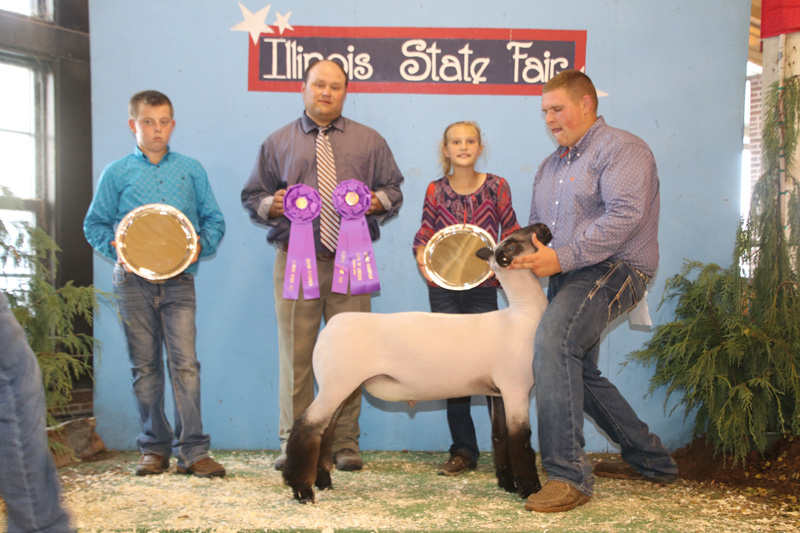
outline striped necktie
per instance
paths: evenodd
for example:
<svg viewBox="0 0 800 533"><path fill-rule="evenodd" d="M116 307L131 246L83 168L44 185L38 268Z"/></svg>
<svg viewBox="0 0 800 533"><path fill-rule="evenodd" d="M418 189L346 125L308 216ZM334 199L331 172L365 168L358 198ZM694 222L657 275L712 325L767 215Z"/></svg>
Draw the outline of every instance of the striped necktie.
<svg viewBox="0 0 800 533"><path fill-rule="evenodd" d="M335 211L332 202L332 196L337 183L333 152L327 133L330 125L320 126L316 141L316 161L317 167L318 189L322 202L320 218L320 235L322 244L332 252L336 251L339 228L339 217Z"/></svg>

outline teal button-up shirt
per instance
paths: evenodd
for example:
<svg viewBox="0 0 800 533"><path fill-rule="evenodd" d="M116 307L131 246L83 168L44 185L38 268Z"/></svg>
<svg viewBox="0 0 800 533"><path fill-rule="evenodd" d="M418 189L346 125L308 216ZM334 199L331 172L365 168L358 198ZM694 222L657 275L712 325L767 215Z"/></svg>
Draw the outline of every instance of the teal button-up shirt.
<svg viewBox="0 0 800 533"><path fill-rule="evenodd" d="M152 164L144 153L137 147L134 153L108 165L101 174L97 189L84 221L84 234L94 249L116 262L117 258L116 250L110 243L114 241L117 226L125 215L139 206L151 203L161 203L171 205L185 214L195 228L201 248L201 257L214 254L225 231L225 221L209 183L205 170L197 160L168 150L166 154L158 164ZM197 262L187 267L186 272L193 273L197 272Z"/></svg>

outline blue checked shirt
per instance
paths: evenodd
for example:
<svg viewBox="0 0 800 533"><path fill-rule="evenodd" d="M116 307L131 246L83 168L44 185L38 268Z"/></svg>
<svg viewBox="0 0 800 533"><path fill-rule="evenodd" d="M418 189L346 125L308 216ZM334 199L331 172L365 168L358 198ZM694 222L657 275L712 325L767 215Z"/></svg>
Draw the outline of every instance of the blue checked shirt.
<svg viewBox="0 0 800 533"><path fill-rule="evenodd" d="M540 222L547 224L553 234L552 248L556 251L563 273L593 265L608 259L621 259L648 276L653 277L659 260L658 227L660 208L659 183L655 161L649 146L639 138L625 131L608 126L600 116L573 148L560 147L541 164L535 177L529 224Z"/></svg>
<svg viewBox="0 0 800 533"><path fill-rule="evenodd" d="M151 203L161 203L170 205L178 209L188 217L195 229L201 246L201 257L214 254L225 231L225 221L209 183L205 170L197 160L168 150L158 165L151 164L146 155L137 147L134 153L108 165L101 174L97 189L84 221L84 234L94 249L116 262L117 258L116 250L110 243L115 240L116 228L123 217L134 208ZM196 273L198 265L196 261L185 270L189 273Z"/></svg>

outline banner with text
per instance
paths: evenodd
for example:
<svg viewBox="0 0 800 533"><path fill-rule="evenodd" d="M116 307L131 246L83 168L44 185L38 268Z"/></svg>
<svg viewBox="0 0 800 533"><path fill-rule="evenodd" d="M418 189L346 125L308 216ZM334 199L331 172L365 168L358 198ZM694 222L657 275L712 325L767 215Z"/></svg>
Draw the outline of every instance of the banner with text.
<svg viewBox="0 0 800 533"><path fill-rule="evenodd" d="M355 27L328 27L296 26L284 35L262 34L256 45L249 41L249 57L248 90L253 91L291 92L300 90L304 71L309 64L320 59L332 59L342 64L349 77L348 92L381 93L540 95L543 84L559 72L570 69L585 70L586 31L564 30Z"/></svg>

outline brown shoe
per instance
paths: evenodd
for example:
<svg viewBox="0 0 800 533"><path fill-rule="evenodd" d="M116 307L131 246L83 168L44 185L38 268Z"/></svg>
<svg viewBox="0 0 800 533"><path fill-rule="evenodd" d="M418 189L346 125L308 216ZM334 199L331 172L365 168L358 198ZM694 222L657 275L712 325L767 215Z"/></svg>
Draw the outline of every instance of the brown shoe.
<svg viewBox="0 0 800 533"><path fill-rule="evenodd" d="M468 470L474 470L477 466L475 462L472 461L468 458L460 454L454 454L445 462L441 464L438 470L438 475L451 476L455 476L465 472Z"/></svg>
<svg viewBox="0 0 800 533"><path fill-rule="evenodd" d="M182 467L178 466L176 472L180 474L191 474L195 476L203 478L214 477L224 477L226 473L225 468L220 464L209 457L206 457L194 463L188 467Z"/></svg>
<svg viewBox="0 0 800 533"><path fill-rule="evenodd" d="M344 448L334 454L334 461L337 469L343 471L360 471L363 467L363 462L358 452L348 448Z"/></svg>
<svg viewBox="0 0 800 533"><path fill-rule="evenodd" d="M665 474L649 478L639 472L626 462L622 461L612 461L608 462L602 462L595 465L594 470L595 476L627 480L647 481L655 483L666 484L672 483L676 481L678 476L675 474Z"/></svg>
<svg viewBox="0 0 800 533"><path fill-rule="evenodd" d="M568 511L586 503L592 498L567 483L556 481L547 481L543 488L537 493L531 494L528 498L525 505L526 510L547 513Z"/></svg>
<svg viewBox="0 0 800 533"><path fill-rule="evenodd" d="M275 470L282 471L287 459L287 455L285 453L281 453L274 461L273 465Z"/></svg>
<svg viewBox="0 0 800 533"><path fill-rule="evenodd" d="M161 474L169 468L169 459L153 453L143 453L135 469L135 475L137 476L156 475Z"/></svg>

